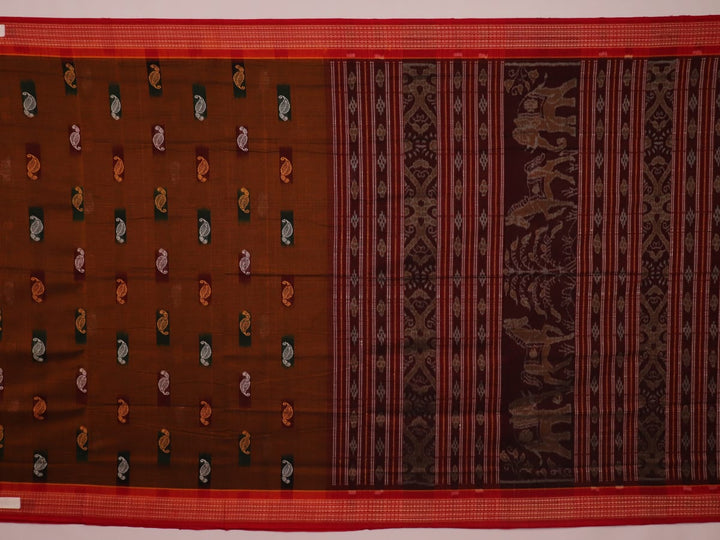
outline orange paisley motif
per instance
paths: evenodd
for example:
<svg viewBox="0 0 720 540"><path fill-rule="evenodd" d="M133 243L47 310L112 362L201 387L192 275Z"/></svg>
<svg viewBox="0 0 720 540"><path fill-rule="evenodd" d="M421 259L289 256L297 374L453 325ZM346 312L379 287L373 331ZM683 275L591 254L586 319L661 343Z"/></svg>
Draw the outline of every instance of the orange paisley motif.
<svg viewBox="0 0 720 540"><path fill-rule="evenodd" d="M282 424L286 427L291 427L293 424L294 410L291 404L286 401L282 401Z"/></svg>
<svg viewBox="0 0 720 540"><path fill-rule="evenodd" d="M210 424L210 420L212 415L212 409L209 403L204 400L200 402L200 422L203 426L207 426Z"/></svg>
<svg viewBox="0 0 720 540"><path fill-rule="evenodd" d="M28 153L26 156L28 160L26 166L28 179L37 180L38 176L37 174L40 170L41 166L39 158L32 153Z"/></svg>
<svg viewBox="0 0 720 540"><path fill-rule="evenodd" d="M290 307L293 305L294 291L294 287L290 282L286 280L282 280L281 284L283 288L282 291L282 302L286 307Z"/></svg>
<svg viewBox="0 0 720 540"><path fill-rule="evenodd" d="M250 455L251 437L249 431L243 430L241 434L242 436L239 442L239 448L242 453L246 455Z"/></svg>
<svg viewBox="0 0 720 540"><path fill-rule="evenodd" d="M197 178L202 184L208 180L207 175L210 168L209 163L205 157L201 156L197 156Z"/></svg>
<svg viewBox="0 0 720 540"><path fill-rule="evenodd" d="M119 423L126 424L127 422L127 417L129 414L129 405L123 398L118 398L117 403L118 403L117 418Z"/></svg>
<svg viewBox="0 0 720 540"><path fill-rule="evenodd" d="M239 323L239 327L240 331L244 336L249 337L251 334L251 316L249 312L243 310L242 314L242 318Z"/></svg>
<svg viewBox="0 0 720 540"><path fill-rule="evenodd" d="M212 289L209 283L206 280L202 279L199 282L199 299L200 303L204 306L208 306L210 298L212 294Z"/></svg>
<svg viewBox="0 0 720 540"><path fill-rule="evenodd" d="M167 329L169 325L169 315L167 311L161 309L159 312L160 317L158 319L156 323L156 327L159 333L166 336L169 335L169 331Z"/></svg>
<svg viewBox="0 0 720 540"><path fill-rule="evenodd" d="M123 177L125 169L124 161L119 155L113 155L113 174L115 181L119 183L123 181Z"/></svg>
<svg viewBox="0 0 720 540"><path fill-rule="evenodd" d="M78 308L76 317L75 322L75 327L77 331L81 334L86 334L86 311L82 308Z"/></svg>
<svg viewBox="0 0 720 540"><path fill-rule="evenodd" d="M35 419L40 420L45 420L45 414L47 410L47 405L46 400L37 395L33 397L34 404L33 409L33 414Z"/></svg>
<svg viewBox="0 0 720 540"><path fill-rule="evenodd" d="M127 284L125 280L121 278L116 278L116 302L119 304L125 304L127 300L127 296L128 290Z"/></svg>
<svg viewBox="0 0 720 540"><path fill-rule="evenodd" d="M167 429L163 428L159 432L163 434L158 438L158 447L160 451L164 454L170 454L170 444L171 440L170 437L170 433Z"/></svg>
<svg viewBox="0 0 720 540"><path fill-rule="evenodd" d="M76 443L79 449L87 453L88 448L87 444L88 442L88 429L84 426L79 426L79 432L76 438Z"/></svg>
<svg viewBox="0 0 720 540"><path fill-rule="evenodd" d="M281 181L286 184L290 182L290 176L293 170L292 162L286 157L283 155L280 159L280 173Z"/></svg>
<svg viewBox="0 0 720 540"><path fill-rule="evenodd" d="M46 289L44 283L38 278L34 276L30 277L31 283L31 289L32 299L37 303L42 303L44 294Z"/></svg>

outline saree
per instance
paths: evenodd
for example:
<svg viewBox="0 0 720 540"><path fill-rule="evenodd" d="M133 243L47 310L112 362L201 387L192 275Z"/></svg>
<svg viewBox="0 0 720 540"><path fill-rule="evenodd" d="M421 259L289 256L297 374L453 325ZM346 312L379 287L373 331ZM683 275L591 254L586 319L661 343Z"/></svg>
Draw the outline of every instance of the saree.
<svg viewBox="0 0 720 540"><path fill-rule="evenodd" d="M196 528L327 530L391 527L525 527L719 521L720 515L718 362L720 313L720 17L676 17L656 19L364 21L170 21L7 19L0 43L0 202L0 501L0 520Z"/></svg>

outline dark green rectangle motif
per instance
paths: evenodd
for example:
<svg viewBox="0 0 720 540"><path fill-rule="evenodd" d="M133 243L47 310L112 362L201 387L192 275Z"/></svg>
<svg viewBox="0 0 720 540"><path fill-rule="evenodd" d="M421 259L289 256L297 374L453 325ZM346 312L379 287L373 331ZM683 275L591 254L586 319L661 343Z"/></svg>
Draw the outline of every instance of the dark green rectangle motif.
<svg viewBox="0 0 720 540"><path fill-rule="evenodd" d="M113 119L118 120L122 117L122 105L120 92L120 88L118 84L110 84L108 88L109 103L110 111L110 115Z"/></svg>
<svg viewBox="0 0 720 540"><path fill-rule="evenodd" d="M201 85L196 84L192 86L193 95L193 99L194 115L196 119L200 121L204 121L207 117L207 107L205 87Z"/></svg>
<svg viewBox="0 0 720 540"><path fill-rule="evenodd" d="M279 120L286 122L291 119L291 112L290 89L290 85L277 85L278 111L278 116Z"/></svg>
<svg viewBox="0 0 720 540"><path fill-rule="evenodd" d="M74 221L84 221L84 189L80 186L74 186L71 190L71 202L73 217Z"/></svg>
<svg viewBox="0 0 720 540"><path fill-rule="evenodd" d="M244 63L236 60L232 62L233 66L232 70L232 74L234 97L239 98L246 98L246 73Z"/></svg>
<svg viewBox="0 0 720 540"><path fill-rule="evenodd" d="M247 347L251 346L251 314L247 311L242 311L239 316L239 322L238 326L239 334L239 345L242 347Z"/></svg>
<svg viewBox="0 0 720 540"><path fill-rule="evenodd" d="M169 313L163 309L156 310L156 341L157 345L170 345L170 330Z"/></svg>
<svg viewBox="0 0 720 540"><path fill-rule="evenodd" d="M237 192L238 214L238 220L241 222L246 222L250 221L250 212L251 208L250 201L250 193L248 189L242 186Z"/></svg>
<svg viewBox="0 0 720 540"><path fill-rule="evenodd" d="M30 80L21 81L21 95L23 111L26 117L31 118L35 117L38 113L37 98L34 81Z"/></svg>
<svg viewBox="0 0 720 540"><path fill-rule="evenodd" d="M41 242L44 238L44 210L40 207L29 207L29 229L30 239L35 242Z"/></svg>
<svg viewBox="0 0 720 540"><path fill-rule="evenodd" d="M198 240L200 244L207 245L211 243L211 212L207 209L200 209L197 211L198 227Z"/></svg>
<svg viewBox="0 0 720 540"><path fill-rule="evenodd" d="M245 430L243 430L238 439L238 465L244 467L250 466L251 462L251 436L249 432Z"/></svg>
<svg viewBox="0 0 720 540"><path fill-rule="evenodd" d="M284 246L290 246L294 244L294 217L292 211L281 211L281 244Z"/></svg>
<svg viewBox="0 0 720 540"><path fill-rule="evenodd" d="M211 367L213 358L212 355L212 334L199 334L199 362L201 366L206 367Z"/></svg>

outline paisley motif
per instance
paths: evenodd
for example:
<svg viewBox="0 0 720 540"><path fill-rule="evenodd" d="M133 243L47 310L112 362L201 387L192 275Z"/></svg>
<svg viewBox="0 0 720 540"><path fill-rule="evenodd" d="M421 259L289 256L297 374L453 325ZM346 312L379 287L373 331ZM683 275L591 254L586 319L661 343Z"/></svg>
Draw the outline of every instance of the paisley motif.
<svg viewBox="0 0 720 540"><path fill-rule="evenodd" d="M81 248L76 248L74 263L74 270L80 274L85 274L85 251Z"/></svg>
<svg viewBox="0 0 720 540"><path fill-rule="evenodd" d="M157 385L159 391L161 395L166 396L170 396L170 377L169 373L165 370L161 370L159 373Z"/></svg>
<svg viewBox="0 0 720 540"><path fill-rule="evenodd" d="M117 419L119 423L124 424L128 423L128 417L130 410L129 404L126 400L122 398L118 398L117 401L118 406L117 413Z"/></svg>
<svg viewBox="0 0 720 540"><path fill-rule="evenodd" d="M36 99L34 95L27 91L22 91L23 102L22 103L23 109L23 113L29 118L33 118L37 110L37 103Z"/></svg>
<svg viewBox="0 0 720 540"><path fill-rule="evenodd" d="M35 276L31 276L30 280L31 282L31 295L33 300L37 303L41 303L43 302L46 290L45 286L42 280Z"/></svg>
<svg viewBox="0 0 720 540"><path fill-rule="evenodd" d="M200 483L207 484L209 481L209 477L211 473L211 465L209 461L204 458L200 458L199 463L199 471L198 475Z"/></svg>
<svg viewBox="0 0 720 540"><path fill-rule="evenodd" d="M84 194L82 186L74 186L72 190L71 201L72 206L75 212L80 214L84 214Z"/></svg>
<svg viewBox="0 0 720 540"><path fill-rule="evenodd" d="M208 306L212 293L212 289L210 283L204 279L199 279L199 300L200 304L204 306Z"/></svg>
<svg viewBox="0 0 720 540"><path fill-rule="evenodd" d="M283 457L281 460L281 480L284 485L289 486L293 484L294 467L289 457Z"/></svg>
<svg viewBox="0 0 720 540"><path fill-rule="evenodd" d="M83 368L79 368L77 377L76 378L76 386L79 391L84 394L87 394L87 371Z"/></svg>
<svg viewBox="0 0 720 540"><path fill-rule="evenodd" d="M251 379L250 375L247 371L243 371L240 381L239 385L239 389L242 395L247 398L251 398Z"/></svg>
<svg viewBox="0 0 720 540"><path fill-rule="evenodd" d="M248 129L244 126L238 126L237 131L238 134L236 138L236 143L239 150L243 152L249 152L248 145Z"/></svg>
<svg viewBox="0 0 720 540"><path fill-rule="evenodd" d="M200 340L199 345L199 363L205 367L209 367L211 365L212 351L212 346L208 341L204 340Z"/></svg>
<svg viewBox="0 0 720 540"><path fill-rule="evenodd" d="M33 473L35 477L40 478L44 478L48 465L47 458L39 452L35 452L33 456L34 460L33 467Z"/></svg>
<svg viewBox="0 0 720 540"><path fill-rule="evenodd" d="M295 355L294 344L290 342L288 338L282 340L281 345L281 362L284 367L289 368L294 365L294 359Z"/></svg>
<svg viewBox="0 0 720 540"><path fill-rule="evenodd" d="M197 168L196 166L197 174L197 180L202 183L205 183L208 179L207 175L210 169L209 163L207 159L201 155L196 156L197 164Z"/></svg>
<svg viewBox="0 0 720 540"><path fill-rule="evenodd" d="M122 305L126 303L127 301L128 288L126 280L120 277L116 278L116 302Z"/></svg>
<svg viewBox="0 0 720 540"><path fill-rule="evenodd" d="M111 117L115 120L119 120L120 118L122 107L121 101L118 95L113 93L109 93L110 107L110 113Z"/></svg>
<svg viewBox="0 0 720 540"><path fill-rule="evenodd" d="M164 248L159 248L156 257L155 266L158 272L163 275L168 275L168 253Z"/></svg>
<svg viewBox="0 0 720 540"><path fill-rule="evenodd" d="M68 62L69 63L65 63L63 77L66 85L71 89L77 89L76 76L75 68L73 64Z"/></svg>
<svg viewBox="0 0 720 540"><path fill-rule="evenodd" d="M75 328L78 333L82 334L86 334L86 311L82 308L78 308L76 311L75 324Z"/></svg>
<svg viewBox="0 0 720 540"><path fill-rule="evenodd" d="M246 90L245 73L245 67L240 64L234 64L233 83L237 89L244 91Z"/></svg>
<svg viewBox="0 0 720 540"><path fill-rule="evenodd" d="M118 216L115 219L115 236L116 242L120 244L124 244L126 240L126 235L127 229L125 221L122 217Z"/></svg>
<svg viewBox="0 0 720 540"><path fill-rule="evenodd" d="M155 125L153 128L152 142L155 149L159 152L164 152L166 148L165 147L165 130L163 126L159 125Z"/></svg>
<svg viewBox="0 0 720 540"><path fill-rule="evenodd" d="M169 334L168 325L169 327L169 315L167 311L161 308L158 312L158 317L156 321L156 327L158 332L164 336L168 336Z"/></svg>
<svg viewBox="0 0 720 540"><path fill-rule="evenodd" d="M167 214L167 194L166 190L162 187L158 186L155 191L154 203L155 209L159 212L163 214Z"/></svg>
<svg viewBox="0 0 720 540"><path fill-rule="evenodd" d="M200 409L199 418L201 425L206 426L210 425L211 418L212 414L212 407L208 402L204 400L200 402Z"/></svg>
<svg viewBox="0 0 720 540"><path fill-rule="evenodd" d="M118 460L117 467L117 476L119 480L123 481L127 481L127 475L130 469L129 463L126 457L118 454L117 462Z"/></svg>
<svg viewBox="0 0 720 540"><path fill-rule="evenodd" d="M284 95L278 95L278 113L280 120L285 121L289 121L290 103L289 99Z"/></svg>
<svg viewBox="0 0 720 540"><path fill-rule="evenodd" d="M288 427L292 427L294 423L294 408L292 404L287 401L283 401L281 407L281 418L283 426Z"/></svg>
<svg viewBox="0 0 720 540"><path fill-rule="evenodd" d="M291 182L291 177L293 170L293 166L291 160L284 156L280 156L280 176L281 182L286 184Z"/></svg>
<svg viewBox="0 0 720 540"><path fill-rule="evenodd" d="M129 352L129 348L128 344L126 340L122 338L118 338L116 341L116 357L118 364L122 365L126 365L128 361Z"/></svg>
<svg viewBox="0 0 720 540"><path fill-rule="evenodd" d="M249 432L245 430L243 430L239 439L239 449L241 453L247 456L250 455L251 449L251 436Z"/></svg>
<svg viewBox="0 0 720 540"><path fill-rule="evenodd" d="M204 96L198 93L193 94L194 104L194 114L196 119L200 121L204 121L206 117L207 108L207 104Z"/></svg>
<svg viewBox="0 0 720 540"><path fill-rule="evenodd" d="M170 454L171 440L170 432L167 429L163 428L160 431L160 435L157 442L159 451L164 454Z"/></svg>
<svg viewBox="0 0 720 540"><path fill-rule="evenodd" d="M251 314L247 311L242 311L241 316L239 323L239 329L242 335L248 337L251 335Z"/></svg>
<svg viewBox="0 0 720 540"><path fill-rule="evenodd" d="M46 345L44 340L40 337L32 337L32 346L31 351L34 361L39 362L45 362Z"/></svg>
<svg viewBox="0 0 720 540"><path fill-rule="evenodd" d="M73 124L70 128L69 137L69 141L70 145L74 150L79 152L82 148L81 143L80 127L76 124Z"/></svg>
<svg viewBox="0 0 720 540"><path fill-rule="evenodd" d="M288 279L283 279L281 282L281 300L284 306L289 307L293 305L294 301L294 297L295 293L293 283Z"/></svg>
<svg viewBox="0 0 720 540"><path fill-rule="evenodd" d="M294 242L294 227L292 221L287 217L281 217L281 243L286 246L292 245Z"/></svg>
<svg viewBox="0 0 720 540"><path fill-rule="evenodd" d="M239 191L238 202L238 206L239 212L245 215L249 216L250 212L250 195L249 190L242 186Z"/></svg>
<svg viewBox="0 0 720 540"><path fill-rule="evenodd" d="M41 168L41 164L39 158L35 155L31 153L26 154L27 161L26 165L27 177L32 180L36 180L39 178L38 174Z"/></svg>
<svg viewBox="0 0 720 540"><path fill-rule="evenodd" d="M238 265L240 271L243 276L249 277L251 272L251 257L248 251L243 249L240 256Z"/></svg>
<svg viewBox="0 0 720 540"><path fill-rule="evenodd" d="M115 181L119 183L123 181L125 169L124 161L121 156L116 154L117 155L113 155L113 176Z"/></svg>
<svg viewBox="0 0 720 540"><path fill-rule="evenodd" d="M86 452L88 451L88 431L86 427L81 425L78 430L78 433L76 437L76 442L77 446L81 451Z"/></svg>
<svg viewBox="0 0 720 540"><path fill-rule="evenodd" d="M162 88L161 81L161 74L159 65L151 62L148 66L148 82L151 87L156 90L160 90Z"/></svg>
<svg viewBox="0 0 720 540"><path fill-rule="evenodd" d="M33 398L34 405L33 406L33 415L36 420L45 420L45 415L47 411L47 404L44 398L36 394Z"/></svg>
<svg viewBox="0 0 720 540"><path fill-rule="evenodd" d="M44 231L44 225L42 219L38 215L31 214L29 217L30 223L29 227L30 235L31 240L38 242L42 240Z"/></svg>
<svg viewBox="0 0 720 540"><path fill-rule="evenodd" d="M204 245L209 244L209 236L211 232L211 227L209 221L203 217L198 218L198 238L200 243Z"/></svg>

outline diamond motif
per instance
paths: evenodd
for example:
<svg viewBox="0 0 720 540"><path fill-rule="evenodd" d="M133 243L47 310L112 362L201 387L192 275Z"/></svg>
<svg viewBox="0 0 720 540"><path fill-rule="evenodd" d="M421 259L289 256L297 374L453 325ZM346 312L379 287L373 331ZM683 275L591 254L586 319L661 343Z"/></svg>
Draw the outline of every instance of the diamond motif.
<svg viewBox="0 0 720 540"><path fill-rule="evenodd" d="M601 151L596 152L595 164L596 162L596 167L599 168L601 167L604 161L604 157Z"/></svg>
<svg viewBox="0 0 720 540"><path fill-rule="evenodd" d="M355 212L354 211L350 219L351 226L354 228L357 228L359 221L358 214Z"/></svg>
<svg viewBox="0 0 720 540"><path fill-rule="evenodd" d="M387 162L385 157L382 153L378 156L377 161L378 168L382 171L384 171Z"/></svg>
<svg viewBox="0 0 720 540"><path fill-rule="evenodd" d="M487 169L488 159L487 154L484 150L480 155L479 160L481 167L485 170ZM720 156L720 152L719 151L718 156ZM720 158L718 161L720 165Z"/></svg>
<svg viewBox="0 0 720 540"><path fill-rule="evenodd" d="M459 271L456 270L455 274L453 279L455 287L459 287L461 283L461 276L459 272Z"/></svg>
<svg viewBox="0 0 720 540"><path fill-rule="evenodd" d="M351 273L351 278L350 280L353 287L357 287L358 281L358 276L356 270L353 270L352 275Z"/></svg>
<svg viewBox="0 0 720 540"><path fill-rule="evenodd" d="M378 342L382 345L384 345L386 337L386 335L385 331L383 327L380 327L377 332L377 336Z"/></svg>
<svg viewBox="0 0 720 540"><path fill-rule="evenodd" d="M348 107L351 113L354 115L357 109L357 103L354 97L352 97Z"/></svg>
<svg viewBox="0 0 720 540"><path fill-rule="evenodd" d="M385 103L381 96L379 97L376 104L376 109L381 116L384 112L385 108Z"/></svg>
<svg viewBox="0 0 720 540"><path fill-rule="evenodd" d="M457 170L461 170L463 162L463 158L461 152L457 152L455 158L454 163Z"/></svg>
<svg viewBox="0 0 720 540"><path fill-rule="evenodd" d="M380 212L378 216L377 221L379 227L381 231L384 231L386 226L387 220L386 216L385 216L384 212Z"/></svg>
<svg viewBox="0 0 720 540"><path fill-rule="evenodd" d="M479 109L484 115L487 109L488 103L484 95L484 94L480 96L479 103Z"/></svg>
<svg viewBox="0 0 720 540"><path fill-rule="evenodd" d="M599 336L600 332L599 327L597 323L594 323L591 330L592 336L594 340L597 340Z"/></svg>
<svg viewBox="0 0 720 540"><path fill-rule="evenodd" d="M460 343L461 335L460 331L458 327L456 327L453 334L453 338L455 343L458 344Z"/></svg>
<svg viewBox="0 0 720 540"><path fill-rule="evenodd" d="M356 344L358 340L359 335L358 332L357 327L353 327L351 331L351 340L353 344Z"/></svg>
<svg viewBox="0 0 720 540"><path fill-rule="evenodd" d="M683 333L686 339L689 339L692 334L692 330L691 326L687 320L683 328Z"/></svg>
<svg viewBox="0 0 720 540"><path fill-rule="evenodd" d="M458 212L455 217L455 218L454 222L457 229L461 229L463 221L461 213Z"/></svg>
<svg viewBox="0 0 720 540"><path fill-rule="evenodd" d="M485 342L486 336L485 326L480 326L479 330L478 331L478 338L481 342Z"/></svg>
<svg viewBox="0 0 720 540"><path fill-rule="evenodd" d="M353 171L356 171L358 166L359 162L357 155L354 151L351 157L350 164Z"/></svg>
<svg viewBox="0 0 720 540"><path fill-rule="evenodd" d="M485 209L483 209L479 217L479 221L483 229L486 228L488 221L488 217Z"/></svg>
<svg viewBox="0 0 720 540"><path fill-rule="evenodd" d="M627 95L626 95L623 100L622 107L624 113L627 114L630 107L630 101Z"/></svg>
<svg viewBox="0 0 720 540"><path fill-rule="evenodd" d="M687 160L688 164L692 167L694 166L696 160L696 156L694 150L691 148L688 152L687 156Z"/></svg>
<svg viewBox="0 0 720 540"><path fill-rule="evenodd" d="M623 169L627 169L629 161L629 157L626 151L623 151L620 161L623 168Z"/></svg>
<svg viewBox="0 0 720 540"><path fill-rule="evenodd" d="M384 272L380 272L377 277L377 281L379 286L381 287L385 287L386 283L386 276Z"/></svg>
<svg viewBox="0 0 720 540"><path fill-rule="evenodd" d="M625 228L627 224L628 217L626 212L624 208L623 209L619 217L620 223L623 228Z"/></svg>
<svg viewBox="0 0 720 540"><path fill-rule="evenodd" d="M460 113L462 110L462 103L459 97L457 97L454 104L454 109L457 114L461 114Z"/></svg>
<svg viewBox="0 0 720 540"><path fill-rule="evenodd" d="M598 209L595 214L594 218L596 226L600 226L602 224L603 218L601 211Z"/></svg>
<svg viewBox="0 0 720 540"><path fill-rule="evenodd" d="M377 397L381 400L383 400L386 392L385 393L385 388L383 383L381 381L378 385L376 392Z"/></svg>
<svg viewBox="0 0 720 540"><path fill-rule="evenodd" d="M603 109L605 104L602 95L600 95L597 100L596 105L598 112L602 112Z"/></svg>
<svg viewBox="0 0 720 540"><path fill-rule="evenodd" d="M617 327L617 335L621 340L624 339L624 325L620 322Z"/></svg>
<svg viewBox="0 0 720 540"><path fill-rule="evenodd" d="M692 111L695 111L696 107L697 109L698 102L696 97L694 93L690 98L689 102L689 106Z"/></svg>

